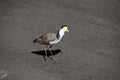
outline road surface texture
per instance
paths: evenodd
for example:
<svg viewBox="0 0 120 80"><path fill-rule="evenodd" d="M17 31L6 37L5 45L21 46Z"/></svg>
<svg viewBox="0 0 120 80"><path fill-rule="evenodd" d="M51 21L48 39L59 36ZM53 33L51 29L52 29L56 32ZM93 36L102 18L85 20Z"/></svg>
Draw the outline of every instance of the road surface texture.
<svg viewBox="0 0 120 80"><path fill-rule="evenodd" d="M0 80L120 80L120 0L0 0ZM56 62L52 61L48 57L46 62L43 57L44 53L43 51L45 46L37 44L33 44L33 40L38 37L44 33L58 30L62 24L68 24L70 32L65 34L64 39L58 44L53 46L53 51Z"/></svg>

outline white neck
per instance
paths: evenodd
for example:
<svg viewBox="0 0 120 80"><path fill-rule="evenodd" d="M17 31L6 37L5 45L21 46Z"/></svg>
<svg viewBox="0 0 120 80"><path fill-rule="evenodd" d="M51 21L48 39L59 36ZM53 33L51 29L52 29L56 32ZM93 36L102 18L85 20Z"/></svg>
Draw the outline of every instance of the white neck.
<svg viewBox="0 0 120 80"><path fill-rule="evenodd" d="M59 37L61 40L64 35L65 34L64 29L60 29L59 34L60 37Z"/></svg>

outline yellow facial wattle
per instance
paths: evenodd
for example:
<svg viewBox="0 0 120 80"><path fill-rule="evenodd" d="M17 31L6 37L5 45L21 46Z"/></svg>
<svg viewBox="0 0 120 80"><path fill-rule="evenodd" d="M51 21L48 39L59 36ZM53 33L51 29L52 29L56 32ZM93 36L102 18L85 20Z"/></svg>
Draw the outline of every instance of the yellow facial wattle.
<svg viewBox="0 0 120 80"><path fill-rule="evenodd" d="M64 31L67 32L69 32L68 27L64 27Z"/></svg>

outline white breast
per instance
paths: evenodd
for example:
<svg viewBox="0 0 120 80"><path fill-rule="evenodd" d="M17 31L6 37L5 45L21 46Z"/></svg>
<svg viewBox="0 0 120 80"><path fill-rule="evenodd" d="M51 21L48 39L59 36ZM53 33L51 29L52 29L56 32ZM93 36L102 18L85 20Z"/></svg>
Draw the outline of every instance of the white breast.
<svg viewBox="0 0 120 80"><path fill-rule="evenodd" d="M62 28L59 32L60 37L55 40L49 43L52 44L56 44L61 41L63 37L65 32L64 31Z"/></svg>

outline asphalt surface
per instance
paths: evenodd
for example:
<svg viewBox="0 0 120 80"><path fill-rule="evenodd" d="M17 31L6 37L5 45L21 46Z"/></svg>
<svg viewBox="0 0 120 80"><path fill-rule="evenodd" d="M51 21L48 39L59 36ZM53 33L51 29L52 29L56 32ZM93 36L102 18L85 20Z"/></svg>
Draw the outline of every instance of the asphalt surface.
<svg viewBox="0 0 120 80"><path fill-rule="evenodd" d="M120 80L120 0L0 0L0 79L3 80ZM62 24L68 24L70 32L65 34L64 39L58 44L53 46L54 58L56 59L56 63L50 59L48 57L46 62L43 57L44 53L43 54L44 45L34 44L33 45L32 41L44 33L54 31L59 29Z"/></svg>

